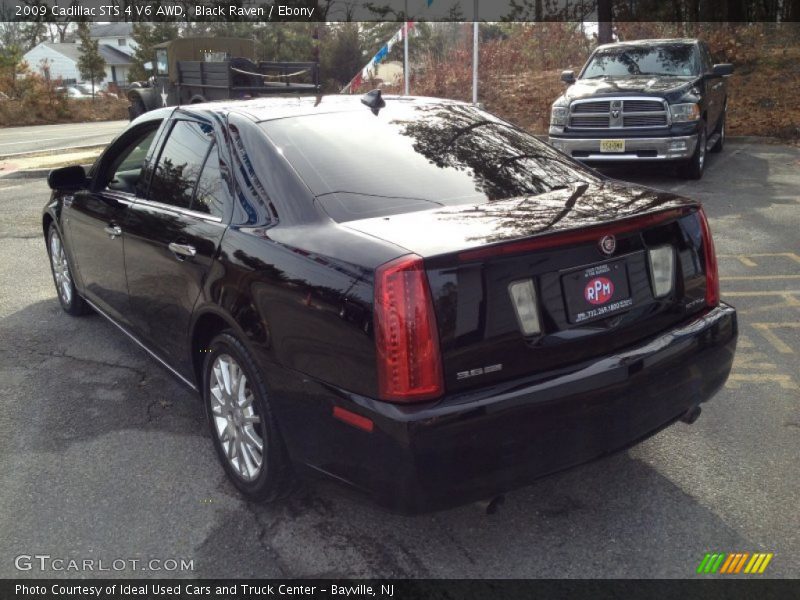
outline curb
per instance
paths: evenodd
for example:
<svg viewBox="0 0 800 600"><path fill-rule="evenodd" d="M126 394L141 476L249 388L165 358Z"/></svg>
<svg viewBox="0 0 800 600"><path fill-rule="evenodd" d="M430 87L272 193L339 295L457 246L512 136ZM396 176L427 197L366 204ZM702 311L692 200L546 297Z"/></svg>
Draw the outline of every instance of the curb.
<svg viewBox="0 0 800 600"><path fill-rule="evenodd" d="M45 179L53 168L39 168L37 169L28 169L13 171L6 174L0 175L0 180L27 179ZM87 170L93 165L91 164L84 164L83 167Z"/></svg>
<svg viewBox="0 0 800 600"><path fill-rule="evenodd" d="M105 144L92 144L45 150L30 151L12 154L8 154L0 155L0 160L50 156L76 151L101 150L108 146L106 142Z"/></svg>

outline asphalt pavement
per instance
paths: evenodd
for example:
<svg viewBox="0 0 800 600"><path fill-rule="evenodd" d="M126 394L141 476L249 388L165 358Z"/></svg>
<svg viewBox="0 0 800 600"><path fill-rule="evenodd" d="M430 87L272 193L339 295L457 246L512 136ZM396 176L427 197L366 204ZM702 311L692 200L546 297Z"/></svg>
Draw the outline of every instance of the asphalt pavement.
<svg viewBox="0 0 800 600"><path fill-rule="evenodd" d="M43 181L0 180L0 436L0 577L85 576L298 577L692 577L706 552L774 552L764 577L796 577L800 571L800 375L800 149L778 145L730 143L722 155L712 155L703 181L688 183L654 168L634 180L704 200L720 257L723 297L740 311L740 343L732 378L693 425L676 424L633 449L546 479L508 495L497 514L486 516L474 505L413 518L388 513L330 483L313 482L297 495L275 506L244 503L227 481L215 456L196 396L100 316L72 318L62 312L56 299L40 225L40 211L49 193ZM15 558L38 553L66 559L191 560L192 570L151 572L139 566L115 572L18 571ZM630 178L631 167L612 175Z"/></svg>
<svg viewBox="0 0 800 600"><path fill-rule="evenodd" d="M87 145L107 144L127 126L128 120L95 122L0 128L0 157L31 152L43 152Z"/></svg>

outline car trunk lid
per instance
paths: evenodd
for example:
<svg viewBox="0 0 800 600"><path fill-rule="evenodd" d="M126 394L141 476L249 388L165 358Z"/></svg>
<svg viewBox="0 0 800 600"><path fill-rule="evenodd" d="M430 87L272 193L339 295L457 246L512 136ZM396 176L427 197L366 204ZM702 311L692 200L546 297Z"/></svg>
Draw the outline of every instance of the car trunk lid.
<svg viewBox="0 0 800 600"><path fill-rule="evenodd" d="M702 240L696 204L673 194L610 182L594 185L578 183L542 195L474 206L459 206L345 223L347 227L391 242L423 257L437 322L446 391L458 391L537 373L552 372L600 355L612 353L674 325L704 306L705 285ZM652 249L667 248L672 262L672 284L667 294L657 297L653 284ZM539 331L525 330L520 304L526 293L533 294ZM601 241L613 237L613 247L602 248Z"/></svg>

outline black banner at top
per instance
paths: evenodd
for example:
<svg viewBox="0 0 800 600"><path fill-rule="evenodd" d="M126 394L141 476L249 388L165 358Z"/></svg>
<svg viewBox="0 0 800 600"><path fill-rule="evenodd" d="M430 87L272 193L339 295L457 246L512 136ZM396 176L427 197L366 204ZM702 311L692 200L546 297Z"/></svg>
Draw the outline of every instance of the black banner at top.
<svg viewBox="0 0 800 600"><path fill-rule="evenodd" d="M316 22L365 21L479 21L490 22L537 21L726 22L800 22L800 0L467 0L164 0L0 0L3 21L75 21L80 20L100 22L119 21L243 21L260 22L283 21Z"/></svg>

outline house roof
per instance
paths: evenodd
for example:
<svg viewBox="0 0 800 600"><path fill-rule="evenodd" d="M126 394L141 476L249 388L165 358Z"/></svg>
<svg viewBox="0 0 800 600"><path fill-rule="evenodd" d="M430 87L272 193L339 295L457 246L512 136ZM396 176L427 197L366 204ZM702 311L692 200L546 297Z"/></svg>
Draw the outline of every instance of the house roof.
<svg viewBox="0 0 800 600"><path fill-rule="evenodd" d="M107 37L131 37L133 30L133 24L125 22L113 22L115 23L99 24L95 24L90 27L90 37L94 38Z"/></svg>
<svg viewBox="0 0 800 600"><path fill-rule="evenodd" d="M99 47L99 52L108 65L129 65L133 62L131 57L109 45L101 44ZM77 63L80 57L80 45L76 43L57 43L43 42L42 45L69 58Z"/></svg>
<svg viewBox="0 0 800 600"><path fill-rule="evenodd" d="M100 53L108 65L129 65L133 63L131 56L107 44L100 44L99 49Z"/></svg>
<svg viewBox="0 0 800 600"><path fill-rule="evenodd" d="M60 43L42 42L40 45L59 53L77 62L80 56L79 45L75 43Z"/></svg>

